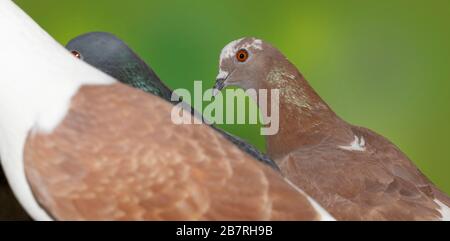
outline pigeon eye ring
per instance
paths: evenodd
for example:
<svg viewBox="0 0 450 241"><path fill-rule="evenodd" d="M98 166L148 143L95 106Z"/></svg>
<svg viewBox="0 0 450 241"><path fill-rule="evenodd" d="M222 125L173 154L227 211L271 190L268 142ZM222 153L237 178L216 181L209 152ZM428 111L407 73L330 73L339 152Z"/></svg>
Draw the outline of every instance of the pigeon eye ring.
<svg viewBox="0 0 450 241"><path fill-rule="evenodd" d="M81 59L82 59L82 57L81 53L77 52L79 51L73 50L71 51L72 55L74 55L76 58Z"/></svg>
<svg viewBox="0 0 450 241"><path fill-rule="evenodd" d="M244 49L240 49L236 54L236 57L239 62L244 62L248 59L249 55L248 51Z"/></svg>

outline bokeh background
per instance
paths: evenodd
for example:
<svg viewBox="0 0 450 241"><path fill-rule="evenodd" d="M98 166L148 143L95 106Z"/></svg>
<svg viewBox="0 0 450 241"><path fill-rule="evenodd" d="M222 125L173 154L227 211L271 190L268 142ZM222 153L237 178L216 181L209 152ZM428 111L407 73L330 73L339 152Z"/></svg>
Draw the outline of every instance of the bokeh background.
<svg viewBox="0 0 450 241"><path fill-rule="evenodd" d="M439 186L450 194L450 0L435 0L321 1L228 0L224 1L168 0L159 1L143 0L114 1L108 0L15 0L18 4L62 44L79 34L91 31L107 31L115 34L124 40L145 59L170 87L193 89L193 80L203 80L204 88L212 87L217 72L218 58L221 48L230 41L245 36L257 36L274 44L293 62L297 65L312 85L340 116L354 124L368 127L387 137L397 145ZM264 150L264 140L259 134L259 126L221 126L247 140Z"/></svg>

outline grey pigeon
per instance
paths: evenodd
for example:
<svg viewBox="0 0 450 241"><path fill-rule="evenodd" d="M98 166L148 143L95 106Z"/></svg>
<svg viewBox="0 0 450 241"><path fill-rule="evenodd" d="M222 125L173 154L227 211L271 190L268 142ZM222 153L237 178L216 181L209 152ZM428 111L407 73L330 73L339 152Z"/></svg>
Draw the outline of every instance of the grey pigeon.
<svg viewBox="0 0 450 241"><path fill-rule="evenodd" d="M30 215L37 220L254 220L334 220L323 208L270 167L256 160L228 141L221 135L206 125L178 125L172 122L169 114L174 106L156 95L151 95L122 83L71 55L13 2L0 0L0 45L2 73L0 80L0 155L2 159L2 167L17 199Z"/></svg>
<svg viewBox="0 0 450 241"><path fill-rule="evenodd" d="M151 68L121 40L111 34L103 32L93 32L81 35L73 39L67 44L66 48L70 50L76 56L88 63L100 69L104 72L114 77L122 82L149 93L154 94L170 101L172 92L165 84L161 82L159 78Z"/></svg>
<svg viewBox="0 0 450 241"><path fill-rule="evenodd" d="M124 83L140 89L148 93L159 96L171 102L171 99L172 91L164 84L150 67L125 43L113 34L104 32L91 32L79 36L71 40L65 47L77 57ZM255 158L269 165L275 169L279 170L277 165L267 156L252 145L242 139L211 125L211 127L217 131L244 151L251 155ZM192 107L191 114L200 115ZM172 101L174 103L178 103L178 101Z"/></svg>

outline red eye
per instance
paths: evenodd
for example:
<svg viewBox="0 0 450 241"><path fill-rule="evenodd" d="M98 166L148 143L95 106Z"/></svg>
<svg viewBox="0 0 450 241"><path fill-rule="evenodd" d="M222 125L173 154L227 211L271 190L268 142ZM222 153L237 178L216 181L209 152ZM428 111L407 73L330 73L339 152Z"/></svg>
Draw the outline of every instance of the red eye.
<svg viewBox="0 0 450 241"><path fill-rule="evenodd" d="M249 55L247 50L243 49L239 50L236 54L236 57L239 62L244 62L248 59Z"/></svg>
<svg viewBox="0 0 450 241"><path fill-rule="evenodd" d="M78 51L74 50L72 50L71 53L77 58L81 59L82 56L81 55Z"/></svg>

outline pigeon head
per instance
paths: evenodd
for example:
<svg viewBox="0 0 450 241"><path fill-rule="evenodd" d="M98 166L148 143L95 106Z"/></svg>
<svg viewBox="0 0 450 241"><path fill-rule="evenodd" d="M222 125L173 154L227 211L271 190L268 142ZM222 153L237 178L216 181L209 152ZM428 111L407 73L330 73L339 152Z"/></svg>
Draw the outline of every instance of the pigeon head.
<svg viewBox="0 0 450 241"><path fill-rule="evenodd" d="M81 35L71 40L65 47L76 57L95 67L124 83L169 100L171 96L171 92L160 80L153 70L124 42L112 34L103 32L93 32Z"/></svg>
<svg viewBox="0 0 450 241"><path fill-rule="evenodd" d="M98 68L112 76L117 78L121 76L123 80L129 78L123 78L126 73L121 71L131 64L135 69L139 62L142 62L136 54L121 40L109 33L101 32L92 32L81 35L71 40L66 46L66 47L73 55Z"/></svg>
<svg viewBox="0 0 450 241"><path fill-rule="evenodd" d="M294 64L289 61L277 48L262 40L250 37L233 41L224 47L221 53L219 71L213 91L213 95L217 95L220 90L228 86L234 86L242 88L246 90L250 89L259 90L263 89L268 90L279 90L280 106L292 106L299 107L307 116L312 112L331 112L326 104L313 89Z"/></svg>
<svg viewBox="0 0 450 241"><path fill-rule="evenodd" d="M282 57L282 54L276 49L269 44L259 39L252 37L246 37L233 41L224 47L221 53L220 58L219 73L216 79L214 90L215 95L222 89L228 86L237 86L245 89L254 88L264 88L264 84L261 80L267 75L266 71L273 61L273 58Z"/></svg>

